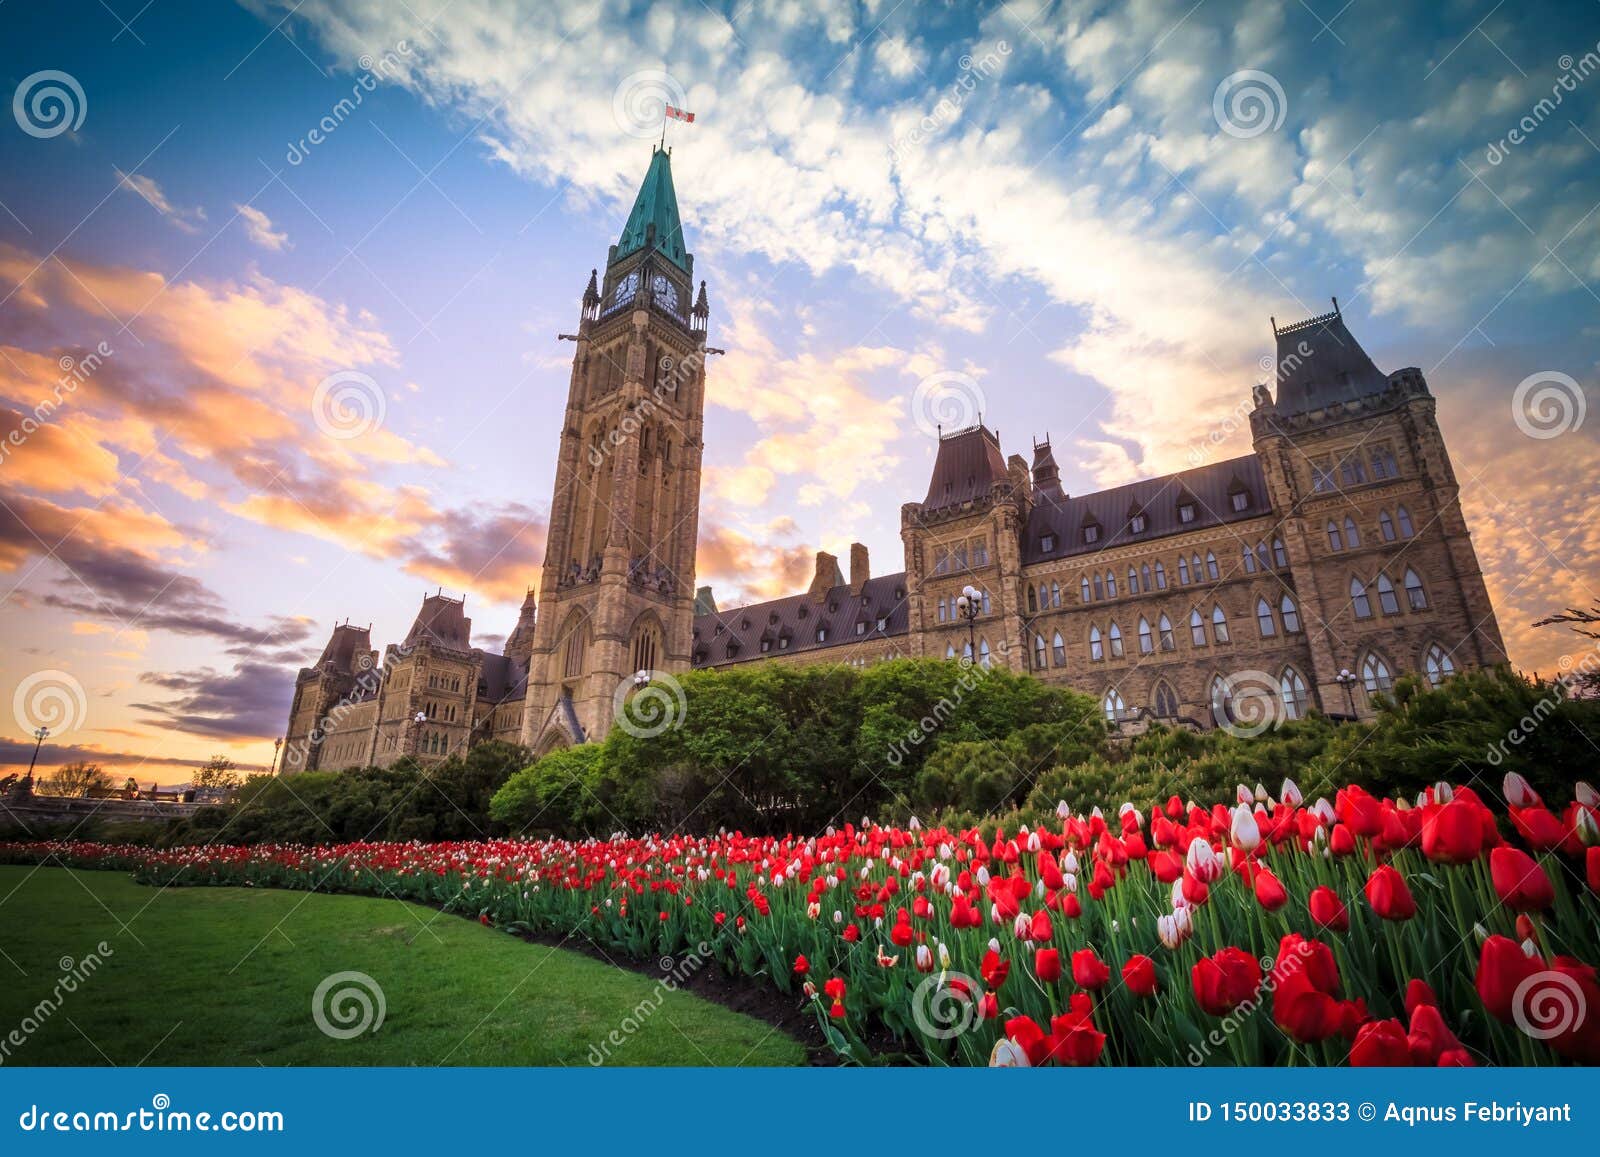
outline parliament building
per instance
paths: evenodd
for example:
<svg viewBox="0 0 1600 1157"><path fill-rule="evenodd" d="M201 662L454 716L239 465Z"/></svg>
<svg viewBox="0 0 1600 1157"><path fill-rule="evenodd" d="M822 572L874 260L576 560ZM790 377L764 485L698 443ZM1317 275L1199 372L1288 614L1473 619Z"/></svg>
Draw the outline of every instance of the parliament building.
<svg viewBox="0 0 1600 1157"><path fill-rule="evenodd" d="M283 771L389 765L403 756L433 763L485 739L516 741L538 752L604 738L641 670L656 675L754 662L866 664L897 657L940 657L1024 672L1092 694L1119 726L1161 719L1200 728L1227 722L1235 695L1269 696L1276 717L1371 714L1373 698L1409 672L1435 683L1460 670L1502 663L1507 657L1459 501L1458 486L1421 370L1380 371L1347 328L1339 310L1273 329L1276 382L1255 387L1250 402L1251 453L1090 494L1066 494L1048 440L1009 457L986 425L941 434L926 495L901 507L902 570L873 576L865 546L852 545L846 575L835 556L821 552L808 590L777 600L719 611L711 590L694 586L707 356L708 300L684 241L667 150L657 150L603 273L592 271L581 306L566 403L543 569L499 655L473 646L464 599L429 595L405 639L376 651L369 628L337 625L320 656L296 678ZM974 622L956 608L965 587L978 592Z"/></svg>

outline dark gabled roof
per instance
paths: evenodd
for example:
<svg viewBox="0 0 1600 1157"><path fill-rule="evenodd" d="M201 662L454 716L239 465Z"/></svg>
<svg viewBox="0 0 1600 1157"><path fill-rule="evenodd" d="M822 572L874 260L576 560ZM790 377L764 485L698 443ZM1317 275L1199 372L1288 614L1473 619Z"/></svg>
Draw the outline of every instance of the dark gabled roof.
<svg viewBox="0 0 1600 1157"><path fill-rule="evenodd" d="M792 653L842 647L872 639L906 634L909 630L909 613L904 572L867 579L858 597L848 584L834 587L821 597L805 593L695 617L692 665L697 668ZM854 631L857 621L866 621L866 634L858 636ZM828 628L826 642L817 642L818 627ZM778 638L787 635L789 646L780 649ZM767 652L760 649L763 637L772 643ZM736 655L728 655L730 642L737 647ZM884 629L879 632L876 620L885 619Z"/></svg>
<svg viewBox="0 0 1600 1157"><path fill-rule="evenodd" d="M655 251L687 273L689 269L686 247L670 167L670 152L656 148L617 245L614 260L619 260L652 244Z"/></svg>
<svg viewBox="0 0 1600 1157"><path fill-rule="evenodd" d="M480 659L478 699L493 704L499 704L511 699L525 697L528 672L528 664L516 658L485 652L478 652Z"/></svg>
<svg viewBox="0 0 1600 1157"><path fill-rule="evenodd" d="M371 655L370 628L361 628L343 624L336 625L315 665L315 669L330 669L336 673L353 674L370 666Z"/></svg>
<svg viewBox="0 0 1600 1157"><path fill-rule="evenodd" d="M1021 558L1024 564L1103 551L1112 548L1257 517L1271 509L1259 459L1253 454L1064 500L1038 499L1030 516ZM1137 509L1148 520L1144 532L1130 534L1130 516ZM1196 506L1193 522L1180 522L1179 503L1191 500ZM1085 543L1082 528L1092 523L1102 529L1096 543ZM1249 495L1245 510L1234 511L1231 495L1238 489ZM1040 548L1045 535L1054 537L1053 549L1047 553Z"/></svg>
<svg viewBox="0 0 1600 1157"><path fill-rule="evenodd" d="M1383 392L1389 383L1344 324L1336 299L1334 312L1280 328L1273 322L1277 354L1275 409L1281 415L1301 413Z"/></svg>
<svg viewBox="0 0 1600 1157"><path fill-rule="evenodd" d="M408 647L427 642L451 649L464 651L470 649L470 620L464 614L464 599L453 599L441 594L425 597L421 608L404 642Z"/></svg>
<svg viewBox="0 0 1600 1157"><path fill-rule="evenodd" d="M924 509L935 510L959 505L986 494L995 483L1007 478L1007 465L996 434L980 424L951 434L941 436L928 491L923 503Z"/></svg>

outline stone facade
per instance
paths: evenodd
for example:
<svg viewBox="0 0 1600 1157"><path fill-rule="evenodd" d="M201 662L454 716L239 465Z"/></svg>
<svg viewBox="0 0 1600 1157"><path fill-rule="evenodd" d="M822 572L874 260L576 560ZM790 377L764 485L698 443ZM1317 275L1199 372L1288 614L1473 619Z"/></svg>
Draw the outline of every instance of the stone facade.
<svg viewBox="0 0 1600 1157"><path fill-rule="evenodd" d="M758 661L867 664L900 657L944 657L1003 667L1094 694L1111 720L1131 726L1162 718L1204 727L1246 715L1371 714L1374 697L1407 671L1438 681L1455 671L1506 661L1429 390L1419 369L1379 372L1346 327L1339 311L1273 330L1277 346L1276 390L1260 384L1251 395L1252 454L1198 464L1187 470L1077 497L1064 493L1050 442L1035 442L1032 461L1004 454L997 434L980 425L941 436L926 496L900 509L904 570L872 578L866 548L852 545L847 579L834 556L821 552L807 592L719 612L710 588L694 588L706 364L709 307L683 240L667 152L657 150L621 236L583 294L561 435L545 562L501 655L472 647L464 600L428 595L405 641L376 653L367 628L337 625L317 662L296 679L283 771L390 764L406 755L430 764L488 738L516 741L537 751L604 738L639 671L662 674ZM964 588L975 588L979 613L970 624L955 608Z"/></svg>

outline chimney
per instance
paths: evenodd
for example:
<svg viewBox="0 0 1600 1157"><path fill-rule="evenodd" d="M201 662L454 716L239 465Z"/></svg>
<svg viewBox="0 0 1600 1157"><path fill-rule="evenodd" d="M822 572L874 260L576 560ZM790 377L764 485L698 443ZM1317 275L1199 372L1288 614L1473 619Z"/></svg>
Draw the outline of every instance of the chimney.
<svg viewBox="0 0 1600 1157"><path fill-rule="evenodd" d="M850 549L850 584L853 595L859 596L870 576L869 556L867 547L860 543L852 543Z"/></svg>
<svg viewBox="0 0 1600 1157"><path fill-rule="evenodd" d="M820 600L830 589L845 584L836 556L823 551L817 551L814 576L808 594Z"/></svg>

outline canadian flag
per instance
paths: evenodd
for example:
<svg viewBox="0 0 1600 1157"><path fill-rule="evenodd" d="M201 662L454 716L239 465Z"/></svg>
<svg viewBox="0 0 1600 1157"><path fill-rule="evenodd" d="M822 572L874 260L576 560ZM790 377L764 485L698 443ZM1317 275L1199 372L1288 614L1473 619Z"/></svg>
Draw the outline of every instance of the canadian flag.
<svg viewBox="0 0 1600 1157"><path fill-rule="evenodd" d="M683 121L687 123L693 123L695 120L695 114L675 107L669 104L665 106L665 113L666 117Z"/></svg>

